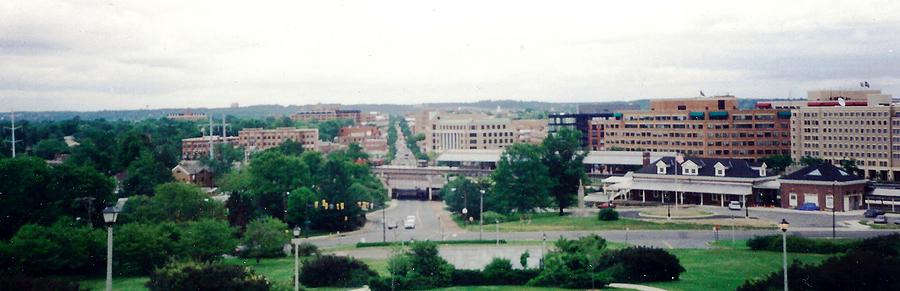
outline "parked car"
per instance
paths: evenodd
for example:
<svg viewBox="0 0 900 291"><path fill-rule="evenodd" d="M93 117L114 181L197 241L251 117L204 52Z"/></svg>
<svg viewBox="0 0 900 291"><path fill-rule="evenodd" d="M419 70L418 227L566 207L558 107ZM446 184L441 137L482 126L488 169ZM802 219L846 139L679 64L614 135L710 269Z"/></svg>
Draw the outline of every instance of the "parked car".
<svg viewBox="0 0 900 291"><path fill-rule="evenodd" d="M864 217L868 218L872 218L876 217L880 215L884 215L886 213L882 210L876 209L867 209L864 213Z"/></svg>
<svg viewBox="0 0 900 291"><path fill-rule="evenodd" d="M405 229L414 229L415 227L415 217L413 216L408 216L405 221L404 224Z"/></svg>
<svg viewBox="0 0 900 291"><path fill-rule="evenodd" d="M615 203L611 202L603 202L601 203L597 203L597 208L603 209L608 208L616 208L616 207Z"/></svg>
<svg viewBox="0 0 900 291"><path fill-rule="evenodd" d="M805 211L816 211L820 210L819 206L814 203L805 203L795 209Z"/></svg>
<svg viewBox="0 0 900 291"><path fill-rule="evenodd" d="M730 201L728 205L728 209L733 210L741 210L742 208L741 202L737 201Z"/></svg>
<svg viewBox="0 0 900 291"><path fill-rule="evenodd" d="M878 215L880 216L875 217L873 221L873 223L878 224L887 224L887 217L883 215Z"/></svg>
<svg viewBox="0 0 900 291"><path fill-rule="evenodd" d="M398 227L398 223L395 221L390 221L386 223L387 225L387 229L396 229Z"/></svg>
<svg viewBox="0 0 900 291"><path fill-rule="evenodd" d="M900 225L900 219L898 219L894 221L894 224L899 225Z"/></svg>

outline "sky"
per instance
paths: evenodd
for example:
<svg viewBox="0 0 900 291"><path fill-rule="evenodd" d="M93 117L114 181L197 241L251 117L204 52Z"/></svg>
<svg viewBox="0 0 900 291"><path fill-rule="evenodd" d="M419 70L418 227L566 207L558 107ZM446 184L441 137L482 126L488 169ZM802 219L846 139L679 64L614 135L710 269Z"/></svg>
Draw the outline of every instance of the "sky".
<svg viewBox="0 0 900 291"><path fill-rule="evenodd" d="M452 102L506 99L557 102L592 102L698 96L701 89L707 95L731 94L741 98L805 98L807 90L857 88L860 81L868 81L872 88L900 97L900 1L349 1L170 1L0 0L0 111L86 110L200 107L226 107L230 105L342 103L346 104Z"/></svg>

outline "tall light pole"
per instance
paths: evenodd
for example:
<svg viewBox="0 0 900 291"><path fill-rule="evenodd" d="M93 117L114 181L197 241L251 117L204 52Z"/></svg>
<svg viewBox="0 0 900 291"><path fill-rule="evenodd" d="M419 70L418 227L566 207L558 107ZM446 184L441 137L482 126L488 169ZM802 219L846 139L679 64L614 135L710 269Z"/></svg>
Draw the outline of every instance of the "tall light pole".
<svg viewBox="0 0 900 291"><path fill-rule="evenodd" d="M299 291L299 259L298 261L301 228L297 226L293 230L293 235L294 239L292 240L294 247L294 261L295 265L294 278L294 291Z"/></svg>
<svg viewBox="0 0 900 291"><path fill-rule="evenodd" d="M832 184L832 189L831 193L832 197L832 203L831 207L832 213L832 239L836 239L836 226L835 228L836 222L835 213L836 203L835 198L836 200L837 196L835 192L835 185L837 182L835 179Z"/></svg>
<svg viewBox="0 0 900 291"><path fill-rule="evenodd" d="M287 219L286 221L288 211L287 208L287 199L291 192L287 191L284 196L283 203L283 222L287 223Z"/></svg>
<svg viewBox="0 0 900 291"><path fill-rule="evenodd" d="M385 212L387 207L386 208L386 204L383 203L382 208L382 218L383 238L383 242L386 242L386 216Z"/></svg>
<svg viewBox="0 0 900 291"><path fill-rule="evenodd" d="M479 223L480 232L479 235L479 240L481 240L483 235L483 197L485 193L485 190L481 189L483 190L480 190L480 198Z"/></svg>
<svg viewBox="0 0 900 291"><path fill-rule="evenodd" d="M119 212L119 209L113 206L108 206L103 211L103 217L104 221L107 225L107 258L106 281L106 291L112 291L112 265L113 243L113 231L112 227L116 220Z"/></svg>
<svg viewBox="0 0 900 291"><path fill-rule="evenodd" d="M786 233L790 224L783 218L779 226L783 233L783 265L784 281L783 285L785 291L789 290L788 289L788 271L787 262L786 239Z"/></svg>
<svg viewBox="0 0 900 291"><path fill-rule="evenodd" d="M542 270L543 268L543 259L546 252L546 242L547 238L546 233L542 233L542 247L541 256L539 262L539 266Z"/></svg>

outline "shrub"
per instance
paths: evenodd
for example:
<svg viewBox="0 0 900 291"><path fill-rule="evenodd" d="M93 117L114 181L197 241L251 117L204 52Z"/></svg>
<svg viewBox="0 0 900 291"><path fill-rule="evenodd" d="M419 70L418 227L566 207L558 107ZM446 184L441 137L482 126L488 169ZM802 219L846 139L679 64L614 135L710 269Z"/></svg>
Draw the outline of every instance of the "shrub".
<svg viewBox="0 0 900 291"><path fill-rule="evenodd" d="M510 260L502 258L495 258L485 266L483 270L483 274L485 279L491 282L495 282L496 284L503 285L509 281L509 276L512 272L512 265Z"/></svg>
<svg viewBox="0 0 900 291"><path fill-rule="evenodd" d="M528 268L528 264L527 264L529 257L530 259L530 254L528 250L527 250L521 254L520 257L520 264L524 270Z"/></svg>
<svg viewBox="0 0 900 291"><path fill-rule="evenodd" d="M454 269L451 278L451 285L456 286L471 286L488 285L493 284L488 281L480 270Z"/></svg>
<svg viewBox="0 0 900 291"><path fill-rule="evenodd" d="M854 246L853 251L869 251L882 254L889 256L900 256L900 234L896 233L885 235L865 239Z"/></svg>
<svg viewBox="0 0 900 291"><path fill-rule="evenodd" d="M329 255L317 256L310 260L305 261L300 271L299 278L300 282L309 287L321 287L325 286L336 287L358 287L366 284L371 277L377 276L377 274L361 261L348 257Z"/></svg>
<svg viewBox="0 0 900 291"><path fill-rule="evenodd" d="M43 291L80 291L79 283L57 278L33 277L28 277L22 274L8 274L0 273L0 289L7 290L20 290Z"/></svg>
<svg viewBox="0 0 900 291"><path fill-rule="evenodd" d="M156 268L163 266L168 260L170 254L175 253L176 244L173 238L178 233L170 233L177 228L140 223L129 223L115 229L113 246L114 250L113 262L115 271L121 275L136 275L149 274Z"/></svg>
<svg viewBox="0 0 900 291"><path fill-rule="evenodd" d="M599 264L600 268L605 268L610 277L619 282L638 282L669 281L678 280L679 275L686 270L680 265L678 258L664 250L650 247L630 247L625 249L607 251L601 258Z"/></svg>
<svg viewBox="0 0 900 291"><path fill-rule="evenodd" d="M153 272L145 286L150 290L189 290L193 291L210 290L245 290L256 291L269 290L271 285L265 277L256 274L251 270L245 267L210 263L180 262L170 264Z"/></svg>
<svg viewBox="0 0 900 291"><path fill-rule="evenodd" d="M607 208L599 210L598 219L601 221L614 221L619 219L619 215L618 212L613 209Z"/></svg>
<svg viewBox="0 0 900 291"><path fill-rule="evenodd" d="M857 243L856 241L850 241L842 240L836 241L820 239L812 239L791 235L787 237L788 252L829 254L845 252L849 249L854 247ZM770 235L766 236L757 236L752 238L747 241L747 246L754 250L776 251L781 252L783 244L781 235Z"/></svg>
<svg viewBox="0 0 900 291"><path fill-rule="evenodd" d="M433 289L448 286L451 281L454 267L445 260L439 256L436 243L428 241L421 241L410 244L410 249L402 253L391 257L388 262L388 268L392 275L402 281L404 285L402 289Z"/></svg>
<svg viewBox="0 0 900 291"><path fill-rule="evenodd" d="M21 273L40 276L45 275L85 274L97 273L102 270L105 263L105 256L106 244L105 231L86 227L74 227L61 221L50 226L44 226L29 224L22 226L8 242L0 242L0 267L14 273Z"/></svg>
<svg viewBox="0 0 900 291"><path fill-rule="evenodd" d="M609 276L598 267L597 262L606 247L606 239L593 234L576 240L569 240L561 237L556 243L557 251L549 252L544 258L544 269L535 274L528 282L529 285L550 286L568 288L580 288L601 287L611 282Z"/></svg>
<svg viewBox="0 0 900 291"><path fill-rule="evenodd" d="M488 211L484 212L483 217L485 223L490 224L494 223L497 221L502 222L506 221L507 217L505 215L492 211Z"/></svg>
<svg viewBox="0 0 900 291"><path fill-rule="evenodd" d="M244 236L244 244L249 247L248 251L239 253L241 257L280 257L285 256L283 249L285 243L289 242L289 237L285 230L287 230L287 225L280 220L268 217L253 220L247 226Z"/></svg>
<svg viewBox="0 0 900 291"><path fill-rule="evenodd" d="M851 251L848 255L831 257L818 266L801 264L795 261L788 269L788 276L795 279L789 280L789 290L895 290L900 284L900 277L891 270L900 270L900 258L875 252L866 251ZM778 271L760 280L749 280L737 289L741 291L770 290L780 290L783 285L783 271Z"/></svg>
<svg viewBox="0 0 900 291"><path fill-rule="evenodd" d="M304 242L297 245L298 251L298 255L301 256L316 256L321 254L321 253L317 246L308 242Z"/></svg>
<svg viewBox="0 0 900 291"><path fill-rule="evenodd" d="M184 255L199 261L211 261L221 259L223 254L230 253L238 243L234 236L235 231L225 220L202 219L202 220L191 222L184 225L179 241L180 249L184 251Z"/></svg>

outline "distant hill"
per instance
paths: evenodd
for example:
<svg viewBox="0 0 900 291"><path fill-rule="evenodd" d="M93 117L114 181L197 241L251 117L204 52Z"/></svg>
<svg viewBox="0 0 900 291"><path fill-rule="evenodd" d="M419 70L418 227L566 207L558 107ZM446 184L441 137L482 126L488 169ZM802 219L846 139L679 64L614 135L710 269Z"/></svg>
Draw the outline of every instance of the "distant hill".
<svg viewBox="0 0 900 291"><path fill-rule="evenodd" d="M345 109L356 109L366 112L383 112L393 114L404 114L426 109L450 110L459 109L494 110L499 106L503 110L527 110L555 112L612 112L620 110L645 110L649 108L649 100L603 102L547 102L504 100L486 100L468 103L457 102L439 103L429 103L413 105L385 104L358 104L340 105ZM171 113L178 113L189 109L194 112L210 114L214 116L229 115L245 118L259 118L287 116L298 111L313 109L321 105L292 105L288 106L276 105L255 105L233 108L178 108L135 110L72 111L16 112L17 119L30 120L64 120L76 117L86 120L104 119L109 120L140 120L149 118L154 119L162 118ZM757 101L789 100L787 99L739 99L739 108L754 108ZM9 120L9 112L0 113L0 120Z"/></svg>

